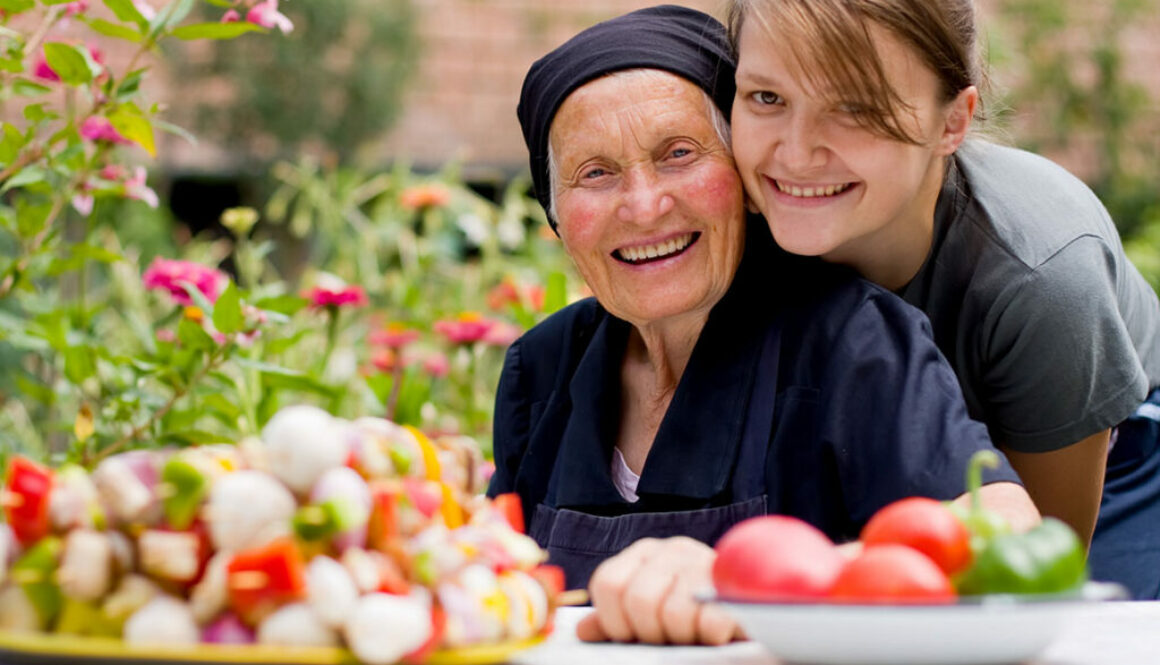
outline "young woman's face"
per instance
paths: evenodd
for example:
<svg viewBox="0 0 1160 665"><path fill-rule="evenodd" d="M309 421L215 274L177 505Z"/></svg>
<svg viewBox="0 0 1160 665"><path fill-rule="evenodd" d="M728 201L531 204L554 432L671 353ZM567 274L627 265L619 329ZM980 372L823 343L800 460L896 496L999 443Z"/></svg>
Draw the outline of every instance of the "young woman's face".
<svg viewBox="0 0 1160 665"><path fill-rule="evenodd" d="M576 90L562 104L552 124L550 139L557 166L555 207L560 237L579 271L603 306L615 315L637 325L657 323L686 314L706 314L729 287L744 246L744 200L742 187L727 147L721 141L711 119L704 94L694 84L665 72L644 76L614 76L597 79Z"/></svg>
<svg viewBox="0 0 1160 665"><path fill-rule="evenodd" d="M740 33L737 91L732 118L734 155L748 194L766 218L776 241L786 250L852 266L877 282L881 266L890 264L894 252L927 252L934 209L942 179L944 159L959 143L945 139L949 106L941 101L937 76L910 50L884 29L872 29L888 80L910 108L898 112L904 129L922 142L917 146L875 134L858 123L856 107L829 100L842 97L813 89L755 18L744 22Z"/></svg>

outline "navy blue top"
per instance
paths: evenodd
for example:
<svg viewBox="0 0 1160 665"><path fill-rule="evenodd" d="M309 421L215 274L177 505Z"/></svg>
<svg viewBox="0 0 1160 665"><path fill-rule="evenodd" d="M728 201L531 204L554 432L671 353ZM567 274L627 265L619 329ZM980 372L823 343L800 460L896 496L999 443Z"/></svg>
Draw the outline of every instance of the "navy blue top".
<svg viewBox="0 0 1160 665"><path fill-rule="evenodd" d="M815 525L836 541L854 540L872 513L891 501L916 494L947 500L964 492L966 462L977 449L994 449L983 425L968 418L959 383L935 345L925 316L892 294L837 267L779 252L762 228L750 234L745 256L730 290L713 309L673 397L642 470L635 504L620 497L609 472L620 418L620 367L631 325L609 314L593 299L582 300L549 317L509 347L497 395L494 424L495 472L488 493L519 492L531 533L539 506L605 516L709 509L749 500L733 477L752 469L737 470L740 442L755 425L768 430L762 487L767 512L797 516ZM1006 461L985 479L1020 482ZM762 368L776 367L776 384L759 375Z"/></svg>

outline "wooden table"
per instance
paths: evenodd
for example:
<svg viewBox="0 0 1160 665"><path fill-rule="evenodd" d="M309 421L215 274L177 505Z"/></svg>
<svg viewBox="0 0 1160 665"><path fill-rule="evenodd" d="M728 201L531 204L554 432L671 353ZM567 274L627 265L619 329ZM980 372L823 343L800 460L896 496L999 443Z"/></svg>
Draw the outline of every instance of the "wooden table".
<svg viewBox="0 0 1160 665"><path fill-rule="evenodd" d="M1094 604L1077 612L1069 621L1059 636L1033 665L1160 665L1160 601L1150 602L1113 602ZM770 655L758 644L751 642L737 643L722 647L661 647L637 645L579 643L574 634L574 626L590 608L562 608L557 617L557 628L552 637L542 646L522 653L510 662L521 665L780 665L780 661Z"/></svg>

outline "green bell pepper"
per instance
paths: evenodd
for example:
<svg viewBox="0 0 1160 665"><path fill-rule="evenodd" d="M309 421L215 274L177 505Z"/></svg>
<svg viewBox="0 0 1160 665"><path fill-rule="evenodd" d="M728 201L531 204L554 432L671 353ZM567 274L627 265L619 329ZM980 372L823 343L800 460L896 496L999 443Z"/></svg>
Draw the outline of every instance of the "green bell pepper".
<svg viewBox="0 0 1160 665"><path fill-rule="evenodd" d="M982 506L979 491L982 484L982 467L997 468L999 464L999 459L996 453L990 450L979 450L970 459L966 476L967 489L971 497L971 504L969 510L951 502L947 504L952 511L966 526L971 534L971 549L976 556L984 549L990 541L999 536L1010 533L1010 527L1000 515L987 510Z"/></svg>
<svg viewBox="0 0 1160 665"><path fill-rule="evenodd" d="M1073 530L1060 520L1048 516L1041 524L1028 532L1020 534L1005 534L995 537L977 554L971 567L956 580L956 586L960 594L969 595L992 593L1040 594L1070 591L1079 588L1087 579L1084 547Z"/></svg>
<svg viewBox="0 0 1160 665"><path fill-rule="evenodd" d="M60 611L63 601L63 596L55 579L55 575L63 546L61 539L54 536L48 536L41 539L24 553L12 566L11 579L22 588L38 615L42 626L48 626Z"/></svg>
<svg viewBox="0 0 1160 665"><path fill-rule="evenodd" d="M161 473L163 492L163 508L169 525L176 530L185 530L192 524L208 491L209 483L201 471L187 461L174 456L164 466Z"/></svg>

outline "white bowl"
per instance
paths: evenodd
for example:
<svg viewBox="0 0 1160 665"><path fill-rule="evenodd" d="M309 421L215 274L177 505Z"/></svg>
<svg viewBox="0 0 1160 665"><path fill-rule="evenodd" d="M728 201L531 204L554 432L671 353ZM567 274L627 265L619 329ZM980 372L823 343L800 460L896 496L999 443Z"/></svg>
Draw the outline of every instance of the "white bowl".
<svg viewBox="0 0 1160 665"><path fill-rule="evenodd" d="M995 665L1022 662L1036 657L1055 639L1068 615L1086 603L1127 598L1124 588L1114 584L1088 583L1078 592L1037 596L996 595L967 598L945 605L911 605L796 603L757 603L717 601L711 593L699 596L700 601L721 604L742 626L750 638L764 645L773 655L787 662L823 665Z"/></svg>

